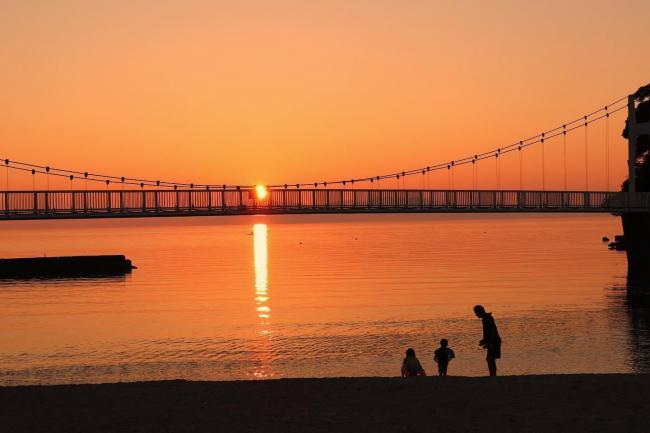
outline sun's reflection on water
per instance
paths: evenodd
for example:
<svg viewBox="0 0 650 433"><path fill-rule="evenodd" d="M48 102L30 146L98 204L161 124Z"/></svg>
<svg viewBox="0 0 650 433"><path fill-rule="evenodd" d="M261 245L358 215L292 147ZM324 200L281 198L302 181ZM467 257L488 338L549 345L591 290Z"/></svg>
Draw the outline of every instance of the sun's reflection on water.
<svg viewBox="0 0 650 433"><path fill-rule="evenodd" d="M268 229L266 224L256 224L253 226L254 246L255 297L254 298L257 316L260 321L260 337L259 346L257 352L257 363L252 374L258 378L266 378L275 375L269 369L268 365L271 357L271 351L269 345L272 332L270 328L271 308L266 304L269 300L268 285L268 252L267 233Z"/></svg>
<svg viewBox="0 0 650 433"><path fill-rule="evenodd" d="M268 263L267 240L267 224L255 224L253 228L254 242L254 259L255 281L255 301L258 318L262 319L261 324L268 325L268 319L270 319L271 308L266 304L269 299L268 292Z"/></svg>

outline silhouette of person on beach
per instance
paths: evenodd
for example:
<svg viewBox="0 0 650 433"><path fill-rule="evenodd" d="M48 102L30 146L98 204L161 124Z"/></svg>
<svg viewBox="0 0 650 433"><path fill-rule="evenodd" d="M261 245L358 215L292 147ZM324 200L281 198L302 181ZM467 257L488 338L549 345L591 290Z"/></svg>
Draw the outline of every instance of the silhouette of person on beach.
<svg viewBox="0 0 650 433"><path fill-rule="evenodd" d="M448 363L456 357L452 349L448 347L448 339L440 339L440 348L434 351L434 360L438 365L439 376L447 376Z"/></svg>
<svg viewBox="0 0 650 433"><path fill-rule="evenodd" d="M496 376L497 372L496 359L501 358L501 339L499 335L497 327L492 314L485 311L484 307L480 305L476 305L474 308L475 315L482 320L483 330L483 339L480 340L479 345L485 349L487 349L487 355L486 359L490 376Z"/></svg>
<svg viewBox="0 0 650 433"><path fill-rule="evenodd" d="M414 349L410 348L406 352L406 356L403 361L402 365L401 372L402 377L421 376L427 376L420 362L416 356Z"/></svg>

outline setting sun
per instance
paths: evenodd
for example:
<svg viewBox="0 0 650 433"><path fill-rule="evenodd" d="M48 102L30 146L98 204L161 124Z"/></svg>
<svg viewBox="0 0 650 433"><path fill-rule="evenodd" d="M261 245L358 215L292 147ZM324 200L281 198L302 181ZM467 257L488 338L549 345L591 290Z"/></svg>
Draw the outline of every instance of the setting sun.
<svg viewBox="0 0 650 433"><path fill-rule="evenodd" d="M255 187L256 195L257 199L262 200L266 198L268 194L268 192L267 188L263 185L258 185Z"/></svg>

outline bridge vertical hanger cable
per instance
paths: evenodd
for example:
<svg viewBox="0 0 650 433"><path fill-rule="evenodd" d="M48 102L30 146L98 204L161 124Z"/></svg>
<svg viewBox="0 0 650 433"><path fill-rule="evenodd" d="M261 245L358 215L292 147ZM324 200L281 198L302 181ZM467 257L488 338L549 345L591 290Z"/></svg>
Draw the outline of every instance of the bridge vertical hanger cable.
<svg viewBox="0 0 650 433"><path fill-rule="evenodd" d="M472 190L476 191L476 163L475 159L472 159Z"/></svg>
<svg viewBox="0 0 650 433"><path fill-rule="evenodd" d="M523 141L520 141L518 149L519 157L519 189L523 191L523 154L522 149Z"/></svg>
<svg viewBox="0 0 650 433"><path fill-rule="evenodd" d="M608 108L606 105L605 109L606 113L605 124L605 151L606 155L605 159L606 177L606 191L610 191L610 164L609 133L609 115Z"/></svg>
<svg viewBox="0 0 650 433"><path fill-rule="evenodd" d="M589 181L588 160L588 129L587 116L584 116L584 120L585 140L585 191L589 191Z"/></svg>
<svg viewBox="0 0 650 433"><path fill-rule="evenodd" d="M478 164L476 160L476 158L474 158L474 162L472 165L474 168L474 190L477 190L478 188Z"/></svg>
<svg viewBox="0 0 650 433"><path fill-rule="evenodd" d="M9 161L7 158L5 161L6 179L6 189L7 191L10 189L9 184L9 168L8 163L9 165Z"/></svg>
<svg viewBox="0 0 650 433"><path fill-rule="evenodd" d="M542 155L542 191L546 191L545 184L545 138L545 133L541 134Z"/></svg>
<svg viewBox="0 0 650 433"><path fill-rule="evenodd" d="M566 125L563 125L563 132L562 130L563 136L563 165L564 185L564 191L567 191L567 168L566 147Z"/></svg>
<svg viewBox="0 0 650 433"><path fill-rule="evenodd" d="M451 187L451 177L450 173L451 167L450 165L447 165L447 176L448 184L447 189L449 190L453 189Z"/></svg>
<svg viewBox="0 0 650 433"><path fill-rule="evenodd" d="M497 159L498 173L498 177L499 191L501 188L501 161L500 154L501 150L499 148L497 151Z"/></svg>
<svg viewBox="0 0 650 433"><path fill-rule="evenodd" d="M496 190L500 190L499 168L499 166L498 153L495 153L495 164L496 184Z"/></svg>
<svg viewBox="0 0 650 433"><path fill-rule="evenodd" d="M451 162L451 189L454 190L455 190L455 186L454 169L454 164L455 163Z"/></svg>

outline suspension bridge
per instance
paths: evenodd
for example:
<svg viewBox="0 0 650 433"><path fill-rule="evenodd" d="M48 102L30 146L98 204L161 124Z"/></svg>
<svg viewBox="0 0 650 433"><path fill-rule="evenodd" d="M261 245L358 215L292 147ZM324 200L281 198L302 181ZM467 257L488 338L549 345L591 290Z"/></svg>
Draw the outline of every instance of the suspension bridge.
<svg viewBox="0 0 650 433"><path fill-rule="evenodd" d="M99 218L273 214L339 213L494 212L559 212L592 213L650 212L650 192L636 192L636 145L638 137L650 134L650 122L636 118L638 105L649 96L629 95L590 113L539 134L490 151L463 157L455 160L382 175L302 183L264 185L199 184L136 178L65 169L4 159L7 189L0 192L0 220L33 219ZM627 192L589 190L589 176L587 127L596 122L605 122L608 135L610 116L628 110L628 180ZM585 188L581 190L567 190L567 165L566 136L579 129L585 130ZM546 147L551 140L563 140L564 162L560 175L564 177L564 189L547 191ZM45 176L49 185L50 177L69 179L70 189L55 189L9 190L9 171L31 174L33 187L35 176ZM446 189L381 188L380 184L416 176L423 176L442 171L448 173L449 184ZM541 148L541 187L534 190L523 188L523 153L533 146ZM519 158L519 189L503 190L499 184L501 159L515 155ZM479 189L477 180L479 163L488 160L495 160L497 189ZM467 165L472 169L472 189L455 189L453 182L454 170ZM606 135L606 176L609 184L609 143ZM88 183L101 183L106 189L88 189ZM85 189L74 188L74 182L85 182Z"/></svg>

